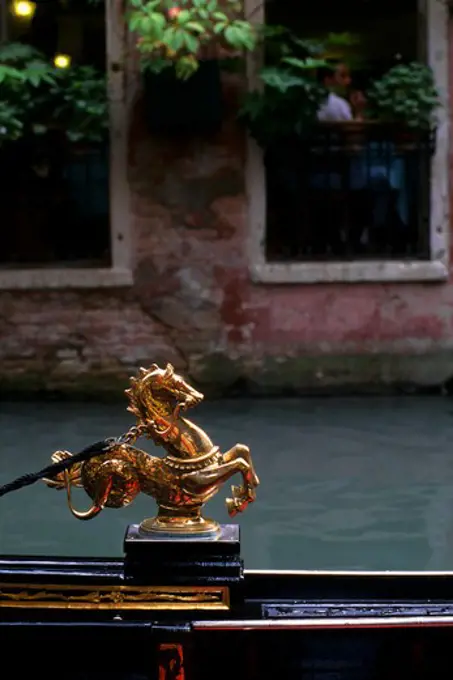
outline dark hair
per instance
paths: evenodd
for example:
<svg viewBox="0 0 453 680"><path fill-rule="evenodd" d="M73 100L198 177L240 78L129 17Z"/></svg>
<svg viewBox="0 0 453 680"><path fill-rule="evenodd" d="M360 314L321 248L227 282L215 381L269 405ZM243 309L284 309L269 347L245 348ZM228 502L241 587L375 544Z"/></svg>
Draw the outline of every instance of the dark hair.
<svg viewBox="0 0 453 680"><path fill-rule="evenodd" d="M317 69L317 78L320 83L323 83L326 78L331 77L335 74L335 72L339 65L344 62L340 59L325 59L326 65Z"/></svg>

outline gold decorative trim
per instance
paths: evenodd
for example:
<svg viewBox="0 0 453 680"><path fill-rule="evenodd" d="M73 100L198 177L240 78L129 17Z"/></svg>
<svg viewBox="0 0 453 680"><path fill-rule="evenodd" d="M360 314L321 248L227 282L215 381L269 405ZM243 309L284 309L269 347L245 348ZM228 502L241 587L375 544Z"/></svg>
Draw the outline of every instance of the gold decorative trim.
<svg viewBox="0 0 453 680"><path fill-rule="evenodd" d="M229 610L229 591L228 587L154 586L149 587L131 586L94 586L0 583L0 608L58 609L83 610Z"/></svg>

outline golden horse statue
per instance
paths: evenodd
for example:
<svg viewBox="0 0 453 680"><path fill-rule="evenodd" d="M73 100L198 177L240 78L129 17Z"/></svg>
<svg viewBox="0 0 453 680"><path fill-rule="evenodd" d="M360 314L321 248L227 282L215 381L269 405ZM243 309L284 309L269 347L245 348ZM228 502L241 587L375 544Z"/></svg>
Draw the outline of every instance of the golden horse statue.
<svg viewBox="0 0 453 680"><path fill-rule="evenodd" d="M238 472L242 477L242 485L232 487L232 498L227 499L226 504L230 516L243 511L255 498L259 480L254 468L249 448L242 444L237 444L223 454L201 428L180 414L199 404L205 397L175 372L171 363L164 370L153 364L149 369L140 368L138 377L130 379L130 388L125 391L129 401L128 410L136 416L137 424L118 440L114 440L107 451L82 462L75 462L73 466L43 481L53 489L66 489L69 508L76 519L87 520L93 518L105 508L119 508L130 504L140 492L153 497L158 505L158 513L155 518L144 520L140 526L142 532L197 535L214 535L220 531L217 522L203 518L201 512L204 504L214 496L225 482ZM78 511L72 506L71 487L82 487L92 500L92 506L85 512ZM156 457L132 445L142 435L167 451L164 458ZM52 456L53 464L72 457L68 451L56 451Z"/></svg>

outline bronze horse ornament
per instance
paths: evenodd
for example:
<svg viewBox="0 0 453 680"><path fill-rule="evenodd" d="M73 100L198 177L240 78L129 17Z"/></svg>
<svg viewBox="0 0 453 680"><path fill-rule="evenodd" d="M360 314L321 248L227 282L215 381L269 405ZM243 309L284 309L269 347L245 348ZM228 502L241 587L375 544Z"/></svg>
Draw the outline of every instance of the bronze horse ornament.
<svg viewBox="0 0 453 680"><path fill-rule="evenodd" d="M141 368L137 377L130 379L130 388L126 390L129 401L128 410L136 416L138 422L122 438L113 441L106 452L80 463L76 462L68 469L44 480L50 488L66 490L69 508L76 519L87 520L93 518L105 508L119 508L130 504L140 492L154 498L158 506L157 516L143 521L139 529L146 533L193 535L214 535L219 532L219 524L202 516L202 508L218 491L223 484L238 472L242 477L242 484L232 487L232 497L226 500L229 516L242 512L255 498L259 480L254 468L249 448L242 444L237 444L223 454L202 429L180 414L200 404L204 397L175 372L171 363L164 370L154 364L148 369ZM72 506L71 487L82 487L92 500L92 506L85 512L78 511ZM167 453L162 458L151 455L133 445L142 436L152 440ZM69 458L73 455L67 451L57 451L52 456L53 464Z"/></svg>

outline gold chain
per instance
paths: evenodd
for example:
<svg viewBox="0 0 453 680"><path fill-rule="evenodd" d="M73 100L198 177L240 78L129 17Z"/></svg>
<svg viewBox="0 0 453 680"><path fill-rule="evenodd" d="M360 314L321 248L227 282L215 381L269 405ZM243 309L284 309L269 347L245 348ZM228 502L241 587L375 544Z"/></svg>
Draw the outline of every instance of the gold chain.
<svg viewBox="0 0 453 680"><path fill-rule="evenodd" d="M135 441L145 434L149 427L151 423L143 424L137 426L133 426L124 434L120 437L121 443L131 444L135 443Z"/></svg>

